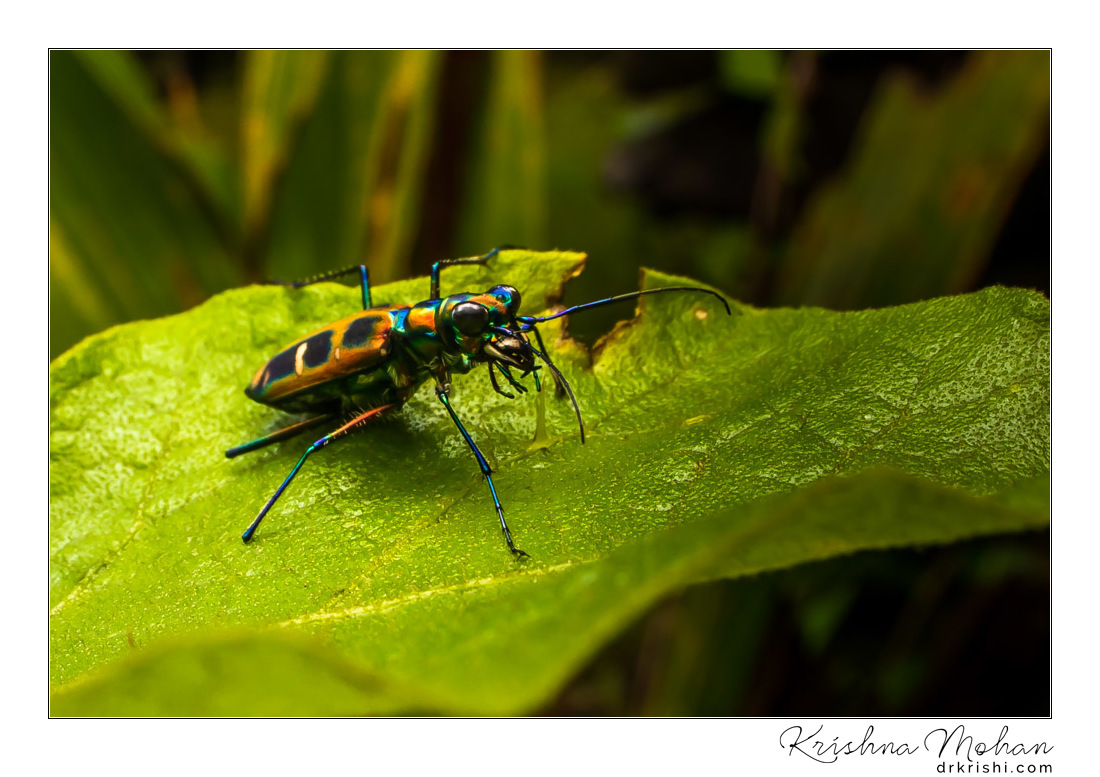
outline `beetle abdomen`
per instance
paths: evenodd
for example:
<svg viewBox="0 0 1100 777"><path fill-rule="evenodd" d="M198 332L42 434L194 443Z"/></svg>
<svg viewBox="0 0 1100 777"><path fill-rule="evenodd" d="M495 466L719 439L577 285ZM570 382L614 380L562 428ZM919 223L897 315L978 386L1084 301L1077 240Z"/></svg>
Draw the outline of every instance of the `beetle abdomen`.
<svg viewBox="0 0 1100 777"><path fill-rule="evenodd" d="M394 309L371 309L342 320L295 341L273 357L258 371L245 391L246 395L258 402L278 407L306 408L311 405L331 404L334 385L324 389L319 388L325 384L341 384L341 379L383 367L389 355ZM316 393L315 403L309 398Z"/></svg>

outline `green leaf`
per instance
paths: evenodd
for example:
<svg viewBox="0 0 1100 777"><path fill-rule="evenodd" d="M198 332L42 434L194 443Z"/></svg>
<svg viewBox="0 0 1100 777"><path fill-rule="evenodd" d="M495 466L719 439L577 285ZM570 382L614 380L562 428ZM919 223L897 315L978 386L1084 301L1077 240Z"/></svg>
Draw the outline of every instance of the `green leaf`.
<svg viewBox="0 0 1100 777"><path fill-rule="evenodd" d="M137 652L101 677L52 698L50 715L149 716L179 714L183 709L196 716L231 716L244 714L262 716L339 715L388 714L428 707L413 693L385 683L365 673L309 641L268 634L230 634L202 639L173 641L145 652Z"/></svg>
<svg viewBox="0 0 1100 777"><path fill-rule="evenodd" d="M503 713L530 711L546 701L597 648L664 594L700 580L749 574L863 549L937 542L1043 525L1049 520L1049 302L1034 293L999 288L897 308L855 313L740 308L729 318L713 298L675 293L642 299L640 319L618 328L592 356L546 329L553 356L576 390L590 435L581 447L568 402L546 399L551 446L529 451L536 401L495 396L482 372L457 377L453 404L489 457L514 536L532 558L517 564L504 547L482 479L431 390L418 393L395 421L327 449L310 460L248 547L238 535L296 461L305 443L290 442L228 462L221 451L285 424L277 412L246 402L240 388L274 350L304 332L356 310L357 290L326 285L300 291L260 286L229 292L184 315L111 329L62 356L51 367L51 674L54 714L252 714L416 711ZM444 278L444 293L508 282L525 292L525 311L543 310L583 259L577 254L506 252L489 268L457 268ZM375 297L397 304L423 297L428 284L417 279L378 288ZM654 286L683 280L650 274Z"/></svg>
<svg viewBox="0 0 1100 777"><path fill-rule="evenodd" d="M780 302L850 308L873 304L897 304L974 287L1018 189L1040 149L1048 127L1050 60L1048 51L1005 51L974 53L961 72L938 92L928 94L901 73L885 79L872 103L854 148L858 150L845 173L815 197L795 232L779 280Z"/></svg>

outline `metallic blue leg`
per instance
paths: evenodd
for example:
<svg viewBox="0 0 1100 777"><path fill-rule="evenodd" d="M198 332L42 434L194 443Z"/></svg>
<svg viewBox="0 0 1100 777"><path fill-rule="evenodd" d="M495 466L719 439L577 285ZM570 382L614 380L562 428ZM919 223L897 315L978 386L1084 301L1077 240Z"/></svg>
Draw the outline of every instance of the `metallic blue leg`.
<svg viewBox="0 0 1100 777"><path fill-rule="evenodd" d="M431 300L440 299L440 272L443 267L459 265L484 265L502 250L515 249L520 247L508 244L504 244L494 248L481 257L458 259L446 259L434 263L431 272Z"/></svg>
<svg viewBox="0 0 1100 777"><path fill-rule="evenodd" d="M363 427L395 406L391 404L369 410L355 417L338 429L314 442L305 452L283 482L261 510L257 516L242 535L243 542L248 543L252 538L261 521L288 486L311 453L346 435Z"/></svg>
<svg viewBox="0 0 1100 777"><path fill-rule="evenodd" d="M300 281L291 282L276 280L271 280L264 282L268 285L280 285L298 289L316 283L334 279L349 274L358 273L360 278L363 306L364 310L371 308L371 302L368 271L366 265L358 265L310 277Z"/></svg>
<svg viewBox="0 0 1100 777"><path fill-rule="evenodd" d="M283 482L261 510L257 516L242 535L242 539L246 544L251 540L258 526L264 517L284 491L291 481L295 476L309 455L320 447L321 440L318 440L308 448Z"/></svg>
<svg viewBox="0 0 1100 777"><path fill-rule="evenodd" d="M260 449L269 445L291 438L312 428L335 419L335 415L328 414L319 416L296 423L275 431L268 435L239 446L227 450L225 454L227 458L231 458Z"/></svg>
<svg viewBox="0 0 1100 777"><path fill-rule="evenodd" d="M515 546L503 514L503 509L496 492L491 476L491 469L479 449L451 406L445 389L437 388L437 395L470 448L476 459L489 488L507 545L516 558L528 557L527 553Z"/></svg>

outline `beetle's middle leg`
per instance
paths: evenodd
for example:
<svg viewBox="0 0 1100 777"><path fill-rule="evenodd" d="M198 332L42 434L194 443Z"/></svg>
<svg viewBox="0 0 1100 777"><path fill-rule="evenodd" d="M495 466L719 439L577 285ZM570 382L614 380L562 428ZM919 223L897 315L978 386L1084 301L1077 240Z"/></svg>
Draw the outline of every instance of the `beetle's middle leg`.
<svg viewBox="0 0 1100 777"><path fill-rule="evenodd" d="M396 404L388 404L361 413L339 428L313 443L305 452L289 474L273 495L267 502L242 536L245 543L249 542L263 518L282 494L310 454L336 440L362 428L373 421L377 420L387 411L397 406Z"/></svg>
<svg viewBox="0 0 1100 777"><path fill-rule="evenodd" d="M447 389L444 385L439 385L436 390L437 395L470 448L476 459L489 488L507 545L516 558L527 557L527 553L515 546L504 517L502 506L496 492L491 476L491 469L481 452L451 406L448 398Z"/></svg>
<svg viewBox="0 0 1100 777"><path fill-rule="evenodd" d="M440 275L442 267L458 265L486 265L489 260L503 250L516 249L521 247L509 244L504 244L494 248L482 256L473 258L446 259L435 262L432 266L431 273L431 284L430 299L440 299Z"/></svg>

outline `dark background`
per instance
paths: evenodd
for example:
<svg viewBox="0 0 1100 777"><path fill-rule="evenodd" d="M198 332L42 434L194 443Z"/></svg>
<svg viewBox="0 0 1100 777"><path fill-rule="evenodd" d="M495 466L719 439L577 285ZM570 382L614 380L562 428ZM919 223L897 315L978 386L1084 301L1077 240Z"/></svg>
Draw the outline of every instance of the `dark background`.
<svg viewBox="0 0 1100 777"><path fill-rule="evenodd" d="M119 322L177 312L223 289L268 277L296 278L366 260L376 282L425 273L438 258L479 254L500 243L586 251L589 267L568 288L566 302L579 302L637 288L640 266L695 277L755 306L808 305L853 309L897 304L1004 283L1050 293L1049 53L937 51L661 52L71 52L51 51L51 359L89 333ZM980 540L943 547L868 553L752 578L696 586L666 601L602 651L544 712L552 715L1049 715L1050 640L1049 532ZM629 310L602 309L569 322L572 335L591 344Z"/></svg>

